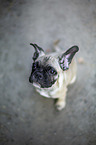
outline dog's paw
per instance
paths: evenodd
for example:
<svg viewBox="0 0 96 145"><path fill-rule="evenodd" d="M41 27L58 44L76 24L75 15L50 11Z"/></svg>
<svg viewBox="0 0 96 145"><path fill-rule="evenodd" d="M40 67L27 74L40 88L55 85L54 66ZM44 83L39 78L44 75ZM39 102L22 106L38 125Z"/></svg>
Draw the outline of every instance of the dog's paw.
<svg viewBox="0 0 96 145"><path fill-rule="evenodd" d="M62 101L59 102L58 100L57 103L55 105L57 110L60 111L64 108L65 108L66 104L66 102Z"/></svg>

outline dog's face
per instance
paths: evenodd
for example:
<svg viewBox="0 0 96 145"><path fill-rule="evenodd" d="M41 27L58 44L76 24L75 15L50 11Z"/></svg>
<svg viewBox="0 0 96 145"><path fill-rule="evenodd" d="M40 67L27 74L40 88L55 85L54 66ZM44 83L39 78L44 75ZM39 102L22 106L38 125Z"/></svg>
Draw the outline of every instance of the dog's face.
<svg viewBox="0 0 96 145"><path fill-rule="evenodd" d="M47 88L52 86L56 81L58 77L58 74L56 69L52 65L48 64L48 59L50 59L46 57L42 57L42 61L40 60L35 61L32 66L32 70L31 75L29 79L29 80L31 83L39 85L41 88Z"/></svg>
<svg viewBox="0 0 96 145"><path fill-rule="evenodd" d="M46 55L45 56L44 50L35 44L30 43L32 44L31 45L35 48L35 52L33 56L33 61L31 74L29 78L29 82L32 83L33 83L34 86L41 88L47 88L52 87L52 86L57 80L59 75L58 72L59 70L64 71L68 69L73 57L78 50L78 47L76 46L74 46L68 50L60 56L57 57L59 58L52 57L54 56Z"/></svg>

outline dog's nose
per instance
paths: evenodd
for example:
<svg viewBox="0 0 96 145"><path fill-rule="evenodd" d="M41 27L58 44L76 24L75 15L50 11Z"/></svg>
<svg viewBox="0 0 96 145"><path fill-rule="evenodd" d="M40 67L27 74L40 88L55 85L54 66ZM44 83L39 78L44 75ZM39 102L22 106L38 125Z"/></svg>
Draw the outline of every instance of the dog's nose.
<svg viewBox="0 0 96 145"><path fill-rule="evenodd" d="M41 80L43 77L43 75L39 72L38 71L35 75L36 80Z"/></svg>
<svg viewBox="0 0 96 145"><path fill-rule="evenodd" d="M29 80L30 83L37 82L41 80L42 80L43 76L40 72L35 72L37 73L32 73L34 74L30 75Z"/></svg>

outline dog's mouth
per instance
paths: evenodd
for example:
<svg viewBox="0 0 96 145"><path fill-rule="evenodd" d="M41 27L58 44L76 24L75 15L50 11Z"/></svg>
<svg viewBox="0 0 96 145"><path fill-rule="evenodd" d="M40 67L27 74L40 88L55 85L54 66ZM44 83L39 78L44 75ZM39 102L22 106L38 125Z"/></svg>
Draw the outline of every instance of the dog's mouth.
<svg viewBox="0 0 96 145"><path fill-rule="evenodd" d="M31 78L30 76L29 78L29 82L32 83L33 86L38 87L40 88L40 84L38 82L34 82Z"/></svg>
<svg viewBox="0 0 96 145"><path fill-rule="evenodd" d="M41 88L40 84L38 82L34 82L32 83L34 87L39 88Z"/></svg>

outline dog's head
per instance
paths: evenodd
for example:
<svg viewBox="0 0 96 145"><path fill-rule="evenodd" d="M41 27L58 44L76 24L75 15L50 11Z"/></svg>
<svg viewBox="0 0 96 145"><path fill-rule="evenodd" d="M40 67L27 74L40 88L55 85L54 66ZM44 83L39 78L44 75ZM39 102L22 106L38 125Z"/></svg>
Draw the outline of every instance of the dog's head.
<svg viewBox="0 0 96 145"><path fill-rule="evenodd" d="M38 46L39 45L33 44L31 42L30 46L31 45L35 48L35 52L33 56L33 59L32 70L31 74L29 78L29 82L32 83L33 83L34 86L41 88L48 88L50 87L57 81L58 77L58 71L61 70L65 71L65 70L69 69L69 64L71 63L72 59L75 54L79 49L77 46L74 46L69 49L64 53L57 57L49 55L45 55L44 50Z"/></svg>

